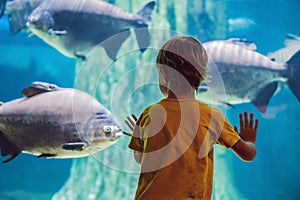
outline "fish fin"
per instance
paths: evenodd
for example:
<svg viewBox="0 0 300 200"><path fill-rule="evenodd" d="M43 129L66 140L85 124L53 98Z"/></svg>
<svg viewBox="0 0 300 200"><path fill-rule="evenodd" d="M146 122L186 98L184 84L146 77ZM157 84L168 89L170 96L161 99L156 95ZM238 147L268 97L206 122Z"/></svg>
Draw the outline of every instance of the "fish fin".
<svg viewBox="0 0 300 200"><path fill-rule="evenodd" d="M149 45L150 43L150 34L148 28L147 28L149 24L151 21L151 15L153 11L155 5L155 1L150 1L152 2L147 3L143 8L138 11L137 15L141 16L143 20L143 24L141 24L141 28L138 28L134 30L136 35L137 41L141 52L144 52Z"/></svg>
<svg viewBox="0 0 300 200"><path fill-rule="evenodd" d="M238 45L247 49L253 51L257 50L257 47L254 42L248 41L247 39L235 38L231 38L227 40L228 42Z"/></svg>
<svg viewBox="0 0 300 200"><path fill-rule="evenodd" d="M1 156L6 156L10 155L10 157L2 162L2 163L6 163L12 160L19 155L20 152L21 154L21 150L14 145L6 138L4 134L0 131L0 144Z"/></svg>
<svg viewBox="0 0 300 200"><path fill-rule="evenodd" d="M22 95L25 97L31 97L41 93L46 92L35 88L29 87L28 88L24 88L22 91Z"/></svg>
<svg viewBox="0 0 300 200"><path fill-rule="evenodd" d="M84 142L74 142L72 143L66 143L63 145L63 149L68 150L73 150L80 151L84 150L84 149L88 144Z"/></svg>
<svg viewBox="0 0 300 200"><path fill-rule="evenodd" d="M32 82L30 86L30 87L43 90L46 91L51 91L59 89L59 87L57 85L45 82L35 81L36 82Z"/></svg>
<svg viewBox="0 0 300 200"><path fill-rule="evenodd" d="M300 37L296 35L290 33L287 35L287 39L300 40Z"/></svg>
<svg viewBox="0 0 300 200"><path fill-rule="evenodd" d="M6 5L6 1L8 0L1 0L0 3L0 20L1 18L4 14Z"/></svg>
<svg viewBox="0 0 300 200"><path fill-rule="evenodd" d="M27 37L27 38L31 38L31 37L35 36L32 32L28 32Z"/></svg>
<svg viewBox="0 0 300 200"><path fill-rule="evenodd" d="M278 83L276 82L272 82L274 83L271 83L261 90L260 91L257 96L252 102L257 109L261 112L264 113L266 110L269 102L271 98L276 90L278 86Z"/></svg>
<svg viewBox="0 0 300 200"><path fill-rule="evenodd" d="M43 153L37 156L39 158L49 158L54 157L57 155L55 154Z"/></svg>
<svg viewBox="0 0 300 200"><path fill-rule="evenodd" d="M66 35L67 33L67 31L65 30L61 30L49 29L48 32L50 35L55 35L59 36L62 35Z"/></svg>
<svg viewBox="0 0 300 200"><path fill-rule="evenodd" d="M155 1L152 1L148 3L142 8L137 12L137 15L141 16L144 20L145 25L148 26L151 20L151 16L155 5Z"/></svg>
<svg viewBox="0 0 300 200"><path fill-rule="evenodd" d="M57 85L44 82L41 82L38 81L31 83L32 84L28 87L23 89L22 91L22 95L25 97L31 97L41 93L53 91L59 89L59 87Z"/></svg>
<svg viewBox="0 0 300 200"><path fill-rule="evenodd" d="M76 54L75 53L76 58L81 59L79 60L86 61L87 60L86 57L87 56Z"/></svg>
<svg viewBox="0 0 300 200"><path fill-rule="evenodd" d="M117 53L121 46L124 41L129 37L130 33L130 31L128 30L125 31L120 33L114 36L113 39L109 39L103 42L103 46L107 54L112 60L116 60Z"/></svg>
<svg viewBox="0 0 300 200"><path fill-rule="evenodd" d="M295 53L287 63L288 65L288 82L287 82L289 87L298 100L299 102L300 100L300 49L299 51Z"/></svg>
<svg viewBox="0 0 300 200"><path fill-rule="evenodd" d="M137 39L138 45L141 52L144 52L150 44L150 41L151 37L149 32L147 28L138 28L134 29L135 34Z"/></svg>
<svg viewBox="0 0 300 200"><path fill-rule="evenodd" d="M287 47L295 45L299 45L300 41L300 37L293 34L291 34L289 33L286 38L284 42L284 45Z"/></svg>

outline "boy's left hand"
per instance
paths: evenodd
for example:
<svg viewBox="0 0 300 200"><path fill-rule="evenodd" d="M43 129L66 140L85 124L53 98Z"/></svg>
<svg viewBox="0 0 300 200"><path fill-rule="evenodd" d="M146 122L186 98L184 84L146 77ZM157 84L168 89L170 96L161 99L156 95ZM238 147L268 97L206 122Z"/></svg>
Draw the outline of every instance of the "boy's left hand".
<svg viewBox="0 0 300 200"><path fill-rule="evenodd" d="M125 121L126 124L131 131L133 131L135 125L137 121L137 117L133 114L132 115L133 120L129 117L131 116L127 116L127 117ZM132 134L127 132L123 131L123 135L124 134L128 136L132 136Z"/></svg>

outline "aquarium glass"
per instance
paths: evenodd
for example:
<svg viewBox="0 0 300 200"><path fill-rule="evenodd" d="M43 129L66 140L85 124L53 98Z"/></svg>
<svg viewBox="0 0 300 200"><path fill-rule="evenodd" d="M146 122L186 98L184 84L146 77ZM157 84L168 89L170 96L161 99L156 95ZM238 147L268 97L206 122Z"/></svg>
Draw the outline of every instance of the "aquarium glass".
<svg viewBox="0 0 300 200"><path fill-rule="evenodd" d="M259 53L259 59L266 59L286 67L286 72L278 73L271 67L264 72L260 63L251 68L242 79L246 81L252 81L253 88L240 91L241 98L245 92L256 91L270 78L268 70L275 75L274 81L278 83L277 89L272 93L265 112L262 112L249 101L234 103L226 102L227 90L211 92L207 103L220 109L233 125L239 126L238 114L244 111L252 112L260 120L256 145L258 154L253 162L243 162L229 149L216 146L215 153L213 195L212 199L219 200L296 200L300 199L299 183L300 175L299 159L300 147L299 121L300 113L300 103L294 93L300 93L300 84L294 86L294 92L290 89L289 78L300 79L300 60L293 64L293 70L289 70L290 59L300 48L300 0L157 0L148 26L135 30L150 32L150 43L141 52L134 27L112 34L108 38L93 47L84 58L80 54L72 57L65 55L55 47L48 44L24 26L13 35L10 17L17 16L24 18L25 14L22 9L30 8L36 0L15 0L7 2L4 14L0 21L0 101L4 103L22 97L22 90L35 81L52 83L64 88L76 88L93 96L109 110L126 132L130 132L124 121L128 115L134 114L138 116L144 108L163 98L159 90L155 61L159 48L172 37L186 35L195 37L202 43L233 38L242 39L252 51ZM38 158L34 155L23 153L8 163L0 164L0 200L129 200L134 198L139 172L139 165L134 162L133 153L128 147L130 138L124 135L114 144L92 155L80 158L56 159ZM149 0L105 0L110 4L135 15ZM111 46L122 39L122 41L114 60L108 55L103 46ZM100 33L92 33L97 24L88 24L74 23L74 27L85 26L92 32L87 35L104 34L105 30L101 29ZM52 37L63 37L66 33L63 26L56 32L49 30L47 34L57 34ZM243 66L249 64L243 61L244 57L229 49L232 59L240 59ZM216 71L215 75L219 87L224 87L222 78L218 79L218 70L215 62L211 65ZM258 73L266 77L264 82L252 77ZM216 96L224 98L224 102L214 105ZM12 2L27 6L11 8ZM235 80L234 68L231 73L232 77L226 76L231 80ZM61 2L72 1L75 5L79 0L61 0ZM200 91L196 99L202 100ZM112 22L110 26L122 26ZM231 81L237 86L242 83ZM255 94L263 96L268 94L264 93ZM294 76L297 72L299 77Z"/></svg>

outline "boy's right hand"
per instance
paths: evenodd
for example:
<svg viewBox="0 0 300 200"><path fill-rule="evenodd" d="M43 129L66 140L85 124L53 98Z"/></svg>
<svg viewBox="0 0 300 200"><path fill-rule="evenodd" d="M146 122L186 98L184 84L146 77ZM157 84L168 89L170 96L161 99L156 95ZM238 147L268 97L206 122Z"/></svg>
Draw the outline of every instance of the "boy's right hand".
<svg viewBox="0 0 300 200"><path fill-rule="evenodd" d="M131 131L133 131L135 125L137 121L137 117L133 114L132 115L133 120L129 117L131 116L127 116L127 117L125 121L126 124ZM132 136L132 134L127 132L123 131L123 135L124 134L128 136Z"/></svg>
<svg viewBox="0 0 300 200"><path fill-rule="evenodd" d="M254 143L256 142L257 131L258 125L258 119L255 120L255 124L253 125L254 120L254 116L253 113L250 113L250 122L248 122L248 113L246 112L244 112L244 118L242 113L239 114L240 124L240 132L239 134L241 138L245 141L251 142ZM238 131L238 129L235 125L234 128L237 133Z"/></svg>

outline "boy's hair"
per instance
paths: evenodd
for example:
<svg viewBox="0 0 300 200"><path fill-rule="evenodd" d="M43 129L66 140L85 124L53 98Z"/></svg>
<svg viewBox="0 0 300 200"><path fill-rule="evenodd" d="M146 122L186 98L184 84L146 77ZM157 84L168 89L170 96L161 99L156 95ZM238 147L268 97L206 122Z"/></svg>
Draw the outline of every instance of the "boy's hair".
<svg viewBox="0 0 300 200"><path fill-rule="evenodd" d="M200 85L201 81L205 79L207 70L208 57L206 51L202 45L197 40L192 37L184 36L179 36L181 37L176 37L170 40L163 45L158 54L156 61L157 67L162 67L166 70L168 75L168 80L176 83L177 85L172 87L180 87L182 81L182 76L187 80L191 87L197 91ZM168 70L169 66L172 70Z"/></svg>

